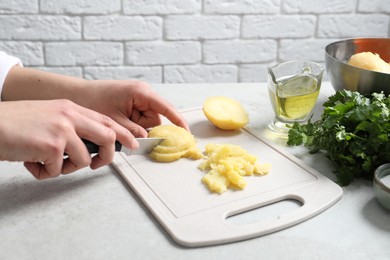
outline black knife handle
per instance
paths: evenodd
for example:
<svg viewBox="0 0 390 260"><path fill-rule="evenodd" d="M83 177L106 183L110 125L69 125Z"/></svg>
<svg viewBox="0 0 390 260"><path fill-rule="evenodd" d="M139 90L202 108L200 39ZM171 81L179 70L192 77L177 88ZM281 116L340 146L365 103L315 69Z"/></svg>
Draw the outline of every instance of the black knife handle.
<svg viewBox="0 0 390 260"><path fill-rule="evenodd" d="M98 153L99 151L99 146L92 142L88 140L84 139L82 139L82 140L87 148L88 152L91 154ZM121 151L122 145L119 141L116 141L115 144L115 151Z"/></svg>

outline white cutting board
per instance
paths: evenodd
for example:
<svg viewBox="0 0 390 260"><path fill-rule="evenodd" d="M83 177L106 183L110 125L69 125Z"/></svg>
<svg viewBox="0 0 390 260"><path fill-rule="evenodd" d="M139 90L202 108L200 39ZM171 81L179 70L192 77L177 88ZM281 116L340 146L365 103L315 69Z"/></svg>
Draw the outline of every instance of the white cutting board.
<svg viewBox="0 0 390 260"><path fill-rule="evenodd" d="M342 190L339 186L294 157L279 150L258 136L250 128L237 131L225 131L217 129L206 119L201 109L195 109L182 112L188 122L192 133L198 141L198 147L203 151L207 143L235 144L239 145L250 153L256 155L260 163L266 162L272 165L270 173L264 176L253 176L245 177L247 184L244 190L229 190L222 194L211 193L200 180L205 173L197 168L201 160L182 159L169 163L161 163L152 161L148 156L142 155L127 156L123 153L117 153L113 164L118 171L175 241L182 245L190 247L212 245L237 241L264 235L286 228L308 219L318 214L334 204L341 198ZM300 206L275 217L256 219L252 223L242 224L228 222L227 218L234 215L285 200L292 200L300 202Z"/></svg>

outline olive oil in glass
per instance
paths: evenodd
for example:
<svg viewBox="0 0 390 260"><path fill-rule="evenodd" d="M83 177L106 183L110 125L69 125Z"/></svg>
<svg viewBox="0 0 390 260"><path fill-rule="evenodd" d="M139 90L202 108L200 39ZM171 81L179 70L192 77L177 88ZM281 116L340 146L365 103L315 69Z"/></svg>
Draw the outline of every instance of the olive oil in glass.
<svg viewBox="0 0 390 260"><path fill-rule="evenodd" d="M273 67L269 69L269 78L268 87L269 95L273 109L275 113L275 117L269 126L270 129L279 134L287 136L289 130L288 125L297 122L303 123L308 120L316 103L319 94L322 76L322 71L321 67L313 70L313 66L320 66L315 63L313 65L308 62L300 62L301 64L297 64L298 62L288 62L280 65L291 66L293 71L289 71L288 67L280 69L278 66Z"/></svg>
<svg viewBox="0 0 390 260"><path fill-rule="evenodd" d="M303 75L299 76L295 76L279 80L275 91L269 90L272 104L277 117L286 122L301 120L299 119L305 120L309 116L315 105L319 94L319 88L317 83L317 79L309 75Z"/></svg>

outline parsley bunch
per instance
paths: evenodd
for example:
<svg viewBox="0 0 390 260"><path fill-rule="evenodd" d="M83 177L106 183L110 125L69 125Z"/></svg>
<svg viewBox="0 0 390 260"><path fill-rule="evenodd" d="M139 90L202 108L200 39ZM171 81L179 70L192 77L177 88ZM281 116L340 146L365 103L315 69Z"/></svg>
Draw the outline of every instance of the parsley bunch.
<svg viewBox="0 0 390 260"><path fill-rule="evenodd" d="M365 96L357 92L353 92L345 90L337 91L337 92L324 103L324 111L320 120L304 124L294 123L289 131L288 140L287 145L299 145L303 144L313 153L320 151L324 151L328 158L337 165L336 175L340 185L348 185L355 178L362 178L371 179L374 171L378 166L384 163L390 162L390 96L386 96L382 93L374 93L370 96Z"/></svg>

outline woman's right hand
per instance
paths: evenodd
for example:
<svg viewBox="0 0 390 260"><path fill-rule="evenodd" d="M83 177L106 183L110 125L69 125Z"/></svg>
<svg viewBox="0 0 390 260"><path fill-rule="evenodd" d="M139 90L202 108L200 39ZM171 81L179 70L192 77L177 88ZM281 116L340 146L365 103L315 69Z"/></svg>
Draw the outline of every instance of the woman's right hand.
<svg viewBox="0 0 390 260"><path fill-rule="evenodd" d="M87 166L95 169L112 162L115 150L115 141L117 140L130 149L138 149L138 144L133 135L126 129L107 116L80 106L68 100L52 100L48 101L14 101L0 102L0 160L15 161L23 161L25 166L36 179L44 179L70 173ZM81 138L91 141L99 146L99 153L92 158ZM66 152L67 156L63 157Z"/></svg>

